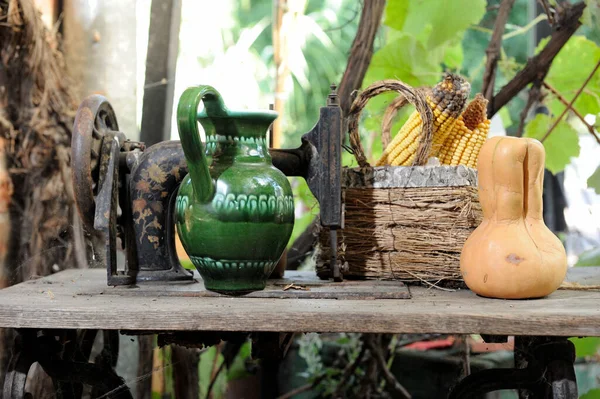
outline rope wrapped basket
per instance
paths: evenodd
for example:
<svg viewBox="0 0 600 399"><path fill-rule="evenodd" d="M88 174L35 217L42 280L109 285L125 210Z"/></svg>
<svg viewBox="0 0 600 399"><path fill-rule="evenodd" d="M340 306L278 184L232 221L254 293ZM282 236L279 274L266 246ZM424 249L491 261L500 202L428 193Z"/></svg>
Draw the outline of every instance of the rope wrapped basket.
<svg viewBox="0 0 600 399"><path fill-rule="evenodd" d="M481 223L482 213L477 192L477 173L475 169L462 165L453 166L442 165L430 156L435 149L434 137L438 113L427 101L432 92L429 88L417 89L396 80L384 80L372 84L357 96L348 115L349 144L359 167L342 169L342 189L345 207L344 228L338 232L338 256L349 265L343 276L349 279L390 279L432 285L454 285L461 282L460 267L460 254L464 243L471 233ZM382 125L382 140L385 148L390 142L390 132L393 119L398 110L407 104L413 104L420 119L420 131L418 135L418 145L411 158L412 162L406 166L371 166L366 159L358 131L359 116L368 101L379 94L392 91L399 94L385 112ZM330 278L329 257L329 232L323 228L318 228L319 242L317 260L317 275L322 278ZM452 103L443 105L452 111Z"/></svg>

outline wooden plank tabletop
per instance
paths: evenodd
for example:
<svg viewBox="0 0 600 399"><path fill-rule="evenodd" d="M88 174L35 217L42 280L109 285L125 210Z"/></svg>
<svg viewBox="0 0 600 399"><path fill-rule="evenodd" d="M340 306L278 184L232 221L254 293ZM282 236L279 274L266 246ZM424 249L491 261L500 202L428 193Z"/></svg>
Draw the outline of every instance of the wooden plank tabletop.
<svg viewBox="0 0 600 399"><path fill-rule="evenodd" d="M410 287L411 299L353 299L261 298L210 296L202 295L202 282L184 283L141 283L136 287L107 287L105 270L96 269L82 270L69 270L0 290L0 327L23 328L78 328L167 331L189 330L224 331L343 332L428 333L468 333L514 335L600 336L600 291L558 290L547 298L532 300L498 300L482 298L467 290L449 292L421 287ZM589 285L600 283L600 268L578 268L570 270L567 280ZM324 284L311 273L285 274L307 284Z"/></svg>

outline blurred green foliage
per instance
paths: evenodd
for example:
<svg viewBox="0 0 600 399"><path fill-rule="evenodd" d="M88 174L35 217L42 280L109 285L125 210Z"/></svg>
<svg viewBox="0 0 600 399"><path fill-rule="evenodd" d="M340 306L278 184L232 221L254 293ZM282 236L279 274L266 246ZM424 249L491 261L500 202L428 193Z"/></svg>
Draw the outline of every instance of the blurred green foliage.
<svg viewBox="0 0 600 399"><path fill-rule="evenodd" d="M246 363L251 355L251 341L248 341L241 346L237 355L229 367L223 366L224 358L217 346L212 346L208 348L201 354L198 369L200 393L201 398L207 397L207 391L214 377L214 382L211 390L212 398L217 399L225 397L228 382L248 377L252 374L247 370ZM216 373L221 366L223 368L220 373Z"/></svg>
<svg viewBox="0 0 600 399"><path fill-rule="evenodd" d="M593 389L580 396L580 399L600 399L600 389Z"/></svg>
<svg viewBox="0 0 600 399"><path fill-rule="evenodd" d="M546 151L546 167L550 172L555 173L562 171L570 162L571 157L575 157L579 155L580 149L578 136L578 132L566 120L561 120L543 143ZM538 114L526 125L525 129L524 136L534 138L540 140L544 137L551 127L554 119L544 114Z"/></svg>
<svg viewBox="0 0 600 399"><path fill-rule="evenodd" d="M570 338L571 342L575 345L577 357L588 357L592 356L597 355L600 345L600 337L586 337L582 338Z"/></svg>
<svg viewBox="0 0 600 399"><path fill-rule="evenodd" d="M578 256L578 260L575 266L596 266L600 265L600 247L596 248L593 248L584 252Z"/></svg>
<svg viewBox="0 0 600 399"><path fill-rule="evenodd" d="M291 39L301 47L289 53L293 84L293 89L286 101L285 112L282 116L285 136L283 146L288 148L300 146L300 136L310 130L318 120L320 107L324 106L332 83L339 83L345 69L349 51L356 32L362 4L352 0L307 0L303 15L299 19L298 28ZM238 37L241 31L256 24L263 18L272 14L273 2L261 0L240 0L236 14L238 31L231 34ZM250 48L259 54L262 61L274 71L272 35L272 27L270 26L259 35ZM273 93L275 86L274 74L258 83L264 93Z"/></svg>

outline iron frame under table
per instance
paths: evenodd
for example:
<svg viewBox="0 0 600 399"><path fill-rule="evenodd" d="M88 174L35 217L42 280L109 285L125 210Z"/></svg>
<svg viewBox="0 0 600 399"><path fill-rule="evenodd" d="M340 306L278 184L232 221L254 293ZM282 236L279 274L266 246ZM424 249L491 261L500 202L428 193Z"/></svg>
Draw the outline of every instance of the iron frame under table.
<svg viewBox="0 0 600 399"><path fill-rule="evenodd" d="M446 291L417 286L405 287L399 282L361 282L367 289L360 295L344 293L333 294L326 288L341 284L320 280L311 272L287 272L284 280L271 280L266 291L239 297L230 297L206 291L198 277L192 282L147 282L132 286L106 286L106 272L102 269L71 269L0 290L0 328L15 328L18 332L3 391L3 398L23 398L25 381L30 365L37 361L53 380L62 397L76 398L81 396L83 384L91 386L98 395L110 398L132 397L114 370L118 353L118 334L157 334L163 343L176 343L186 346L202 345L213 339L238 339L237 332L251 332L261 358L283 356L294 332L321 332L481 334L487 342L503 341L509 336L515 336L515 369L494 369L474 373L462 380L451 392L449 398L467 398L502 389L520 389L532 398L578 398L574 371L575 351L569 337L600 336L600 291L560 290L543 299L515 301L482 298L467 290ZM569 270L567 281L589 286L600 283L600 268L587 267ZM104 349L93 363L89 362L91 346L100 330L104 336Z"/></svg>

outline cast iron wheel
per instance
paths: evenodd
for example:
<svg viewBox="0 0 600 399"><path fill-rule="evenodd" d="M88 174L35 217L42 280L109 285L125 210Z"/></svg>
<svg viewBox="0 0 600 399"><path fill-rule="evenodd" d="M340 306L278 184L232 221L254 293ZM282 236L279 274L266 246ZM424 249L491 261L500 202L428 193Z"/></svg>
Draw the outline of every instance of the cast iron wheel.
<svg viewBox="0 0 600 399"><path fill-rule="evenodd" d="M25 385L27 380L27 376L31 367L35 361L29 352L23 348L22 337L18 334L15 339L13 353L9 362L2 393L3 393L2 397L8 399L32 399L31 394L25 392Z"/></svg>
<svg viewBox="0 0 600 399"><path fill-rule="evenodd" d="M80 216L87 231L92 232L94 228L95 200L99 178L100 160L102 144L105 135L110 131L124 137L123 133L118 133L118 124L114 110L106 98L100 95L92 95L83 100L76 114L73 128L71 145L72 159L72 173L75 201Z"/></svg>

